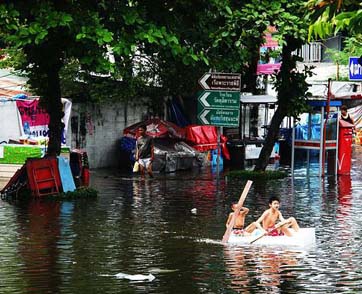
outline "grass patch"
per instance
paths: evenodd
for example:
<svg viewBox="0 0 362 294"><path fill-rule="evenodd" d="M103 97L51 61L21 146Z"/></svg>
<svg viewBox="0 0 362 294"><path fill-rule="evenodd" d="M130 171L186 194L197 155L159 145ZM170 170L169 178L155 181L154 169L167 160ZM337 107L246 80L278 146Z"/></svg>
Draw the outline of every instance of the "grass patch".
<svg viewBox="0 0 362 294"><path fill-rule="evenodd" d="M71 191L64 193L57 194L49 196L49 199L66 200L72 199L89 198L96 198L98 195L98 191L92 188L88 187L80 187L73 191L71 193Z"/></svg>
<svg viewBox="0 0 362 294"><path fill-rule="evenodd" d="M231 178L253 179L262 179L267 180L280 179L284 178L288 176L288 173L284 171L268 171L270 170L264 171L243 170L233 170L235 171L231 171L226 175Z"/></svg>
<svg viewBox="0 0 362 294"><path fill-rule="evenodd" d="M42 196L38 197L33 197L31 192L30 190L25 188L20 190L15 195L15 193L7 195L1 198L3 198L3 200L16 200L14 199L21 200L39 199L50 200L62 200L81 199L96 198L98 195L98 191L92 188L88 187L80 187L75 190L71 192L65 192L67 193L62 192L58 194Z"/></svg>

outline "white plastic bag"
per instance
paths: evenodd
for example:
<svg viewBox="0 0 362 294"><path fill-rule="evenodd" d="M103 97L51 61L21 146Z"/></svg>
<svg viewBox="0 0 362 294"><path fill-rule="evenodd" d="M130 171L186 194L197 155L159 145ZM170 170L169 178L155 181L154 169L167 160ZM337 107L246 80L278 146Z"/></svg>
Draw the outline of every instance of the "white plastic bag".
<svg viewBox="0 0 362 294"><path fill-rule="evenodd" d="M139 164L137 160L134 164L133 171L135 173L137 173L139 170Z"/></svg>

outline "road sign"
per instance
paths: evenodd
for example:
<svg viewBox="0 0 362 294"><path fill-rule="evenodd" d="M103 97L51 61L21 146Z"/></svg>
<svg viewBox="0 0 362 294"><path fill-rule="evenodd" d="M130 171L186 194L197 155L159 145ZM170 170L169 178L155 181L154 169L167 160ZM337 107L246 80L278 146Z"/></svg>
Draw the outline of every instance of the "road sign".
<svg viewBox="0 0 362 294"><path fill-rule="evenodd" d="M358 81L362 81L362 58L358 57L349 57L349 68L348 66L349 74L349 80Z"/></svg>
<svg viewBox="0 0 362 294"><path fill-rule="evenodd" d="M241 85L241 76L240 74L230 73L205 73L199 81L199 83L204 90L217 90L236 91L240 91Z"/></svg>
<svg viewBox="0 0 362 294"><path fill-rule="evenodd" d="M240 92L222 91L202 91L199 95L198 97L198 101L200 106L206 108L218 108L239 109L240 107Z"/></svg>
<svg viewBox="0 0 362 294"><path fill-rule="evenodd" d="M240 110L238 109L202 109L202 107L198 114L198 118L201 124L206 125L222 126L229 127L238 127L239 125L239 120Z"/></svg>

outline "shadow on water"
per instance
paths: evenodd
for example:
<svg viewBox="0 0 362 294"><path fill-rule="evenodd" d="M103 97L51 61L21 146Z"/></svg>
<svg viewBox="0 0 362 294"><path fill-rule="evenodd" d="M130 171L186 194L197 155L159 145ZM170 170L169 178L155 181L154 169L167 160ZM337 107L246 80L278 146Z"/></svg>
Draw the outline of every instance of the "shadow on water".
<svg viewBox="0 0 362 294"><path fill-rule="evenodd" d="M232 202L238 200L246 181L225 178L225 171L220 171L220 178L212 168L164 175L156 174L154 179L119 173L112 170L92 170L92 186L101 192L98 199L60 202L52 201L33 201L26 203L11 203L0 201L0 269L1 293L336 293L356 293L362 290L362 273L359 267L362 259L360 248L362 232L362 172L359 168L362 163L362 147L355 147L351 175L320 178L316 176L306 177L302 171L293 178L271 181L254 181L244 204L250 209L246 222L254 221L267 207L269 197L277 194L281 199L281 210L284 216L295 216L302 227L316 227L317 246L307 249L297 248L250 246L239 247L222 245L220 241L225 229L225 223ZM116 278L118 273L154 275L154 280L133 280Z"/></svg>

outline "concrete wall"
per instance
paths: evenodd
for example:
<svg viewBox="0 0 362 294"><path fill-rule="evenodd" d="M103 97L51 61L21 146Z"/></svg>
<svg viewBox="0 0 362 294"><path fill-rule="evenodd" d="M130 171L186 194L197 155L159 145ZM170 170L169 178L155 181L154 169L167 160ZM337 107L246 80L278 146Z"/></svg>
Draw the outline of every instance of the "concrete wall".
<svg viewBox="0 0 362 294"><path fill-rule="evenodd" d="M143 107L137 107L126 105L120 102L119 103L98 105L84 104L73 104L69 126L67 142L69 142L72 149L77 148L86 150L88 155L90 168L113 167L119 167L119 153L120 155L119 141L122 136L124 128L140 121L146 114L146 109Z"/></svg>

